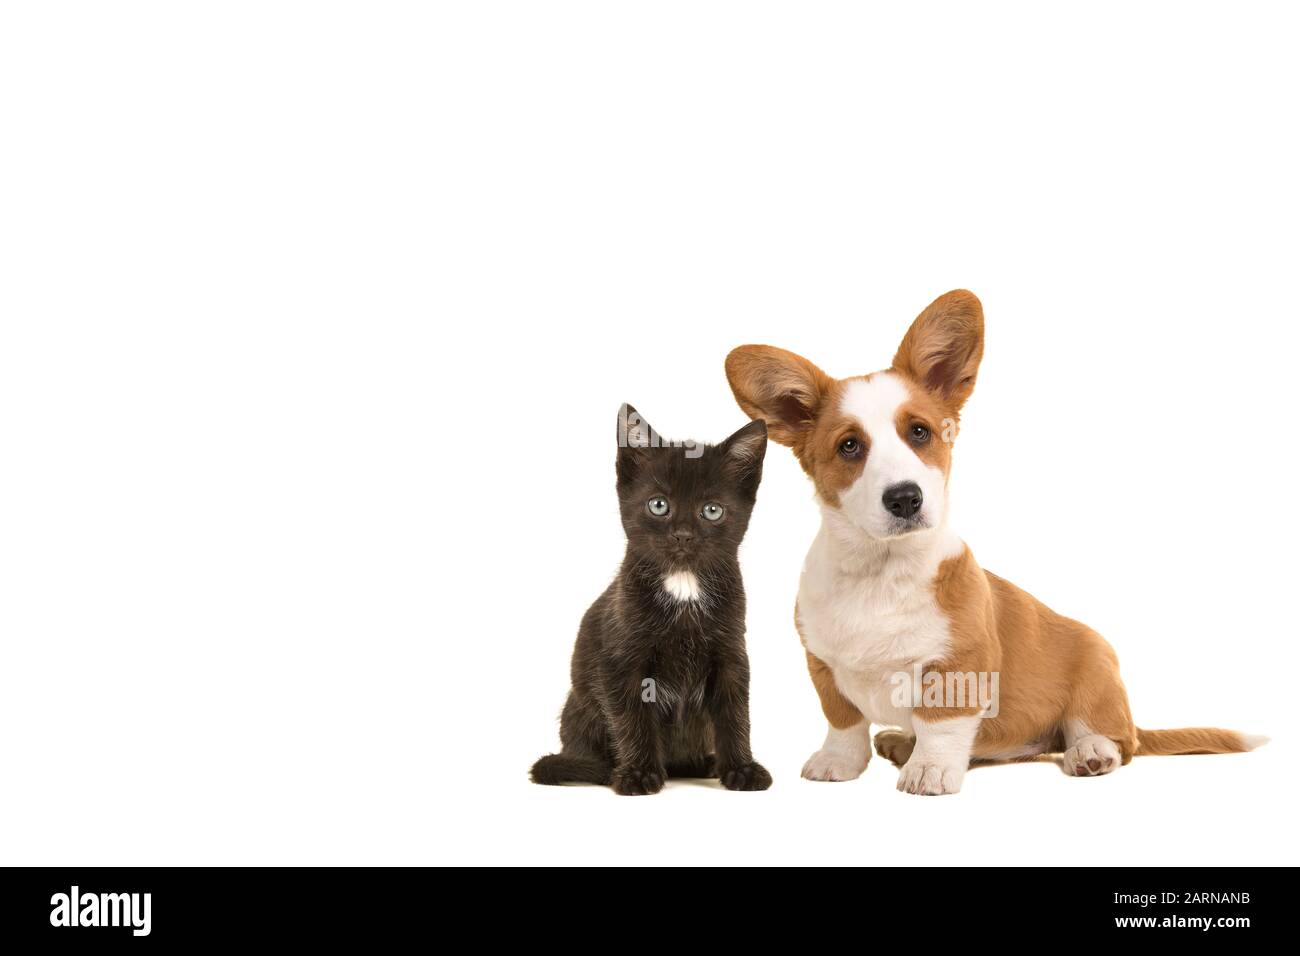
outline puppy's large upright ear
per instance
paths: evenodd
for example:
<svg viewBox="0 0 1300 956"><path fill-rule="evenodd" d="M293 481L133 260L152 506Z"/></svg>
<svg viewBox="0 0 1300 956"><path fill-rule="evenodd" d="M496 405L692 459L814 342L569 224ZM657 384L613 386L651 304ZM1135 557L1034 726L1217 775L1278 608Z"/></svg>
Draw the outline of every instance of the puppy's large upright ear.
<svg viewBox="0 0 1300 956"><path fill-rule="evenodd" d="M734 349L728 356L725 364L728 381L741 408L752 418L762 418L766 423L769 438L788 446L796 446L810 429L833 385L833 379L808 360L786 350L764 345L745 345Z"/></svg>
<svg viewBox="0 0 1300 956"><path fill-rule="evenodd" d="M973 293L965 290L955 290L938 297L914 321L904 338L893 360L893 369L909 376L940 397L954 412L959 411L973 390L983 350L984 321L981 303Z"/></svg>

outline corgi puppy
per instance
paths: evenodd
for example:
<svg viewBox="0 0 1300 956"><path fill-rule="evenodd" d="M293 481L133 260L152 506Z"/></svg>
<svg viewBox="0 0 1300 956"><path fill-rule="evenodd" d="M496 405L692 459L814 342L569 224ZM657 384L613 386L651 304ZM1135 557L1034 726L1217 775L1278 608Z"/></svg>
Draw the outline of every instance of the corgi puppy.
<svg viewBox="0 0 1300 956"><path fill-rule="evenodd" d="M887 371L835 380L804 357L768 345L742 345L726 357L726 376L742 410L767 422L770 438L791 448L814 486L823 522L806 558L795 610L795 622L829 728L824 744L803 766L804 778L839 782L860 776L871 755L870 724L886 726L874 740L876 751L901 768L897 789L914 794L956 794L972 760L998 760L1061 752L1065 773L1086 778L1109 773L1139 754L1223 753L1250 750L1265 740L1222 729L1141 730L1134 725L1114 649L1091 628L1056 613L1008 581L983 570L949 524L947 492L952 448L962 408L973 391L983 350L983 311L977 296L960 289L937 298L913 321Z"/></svg>

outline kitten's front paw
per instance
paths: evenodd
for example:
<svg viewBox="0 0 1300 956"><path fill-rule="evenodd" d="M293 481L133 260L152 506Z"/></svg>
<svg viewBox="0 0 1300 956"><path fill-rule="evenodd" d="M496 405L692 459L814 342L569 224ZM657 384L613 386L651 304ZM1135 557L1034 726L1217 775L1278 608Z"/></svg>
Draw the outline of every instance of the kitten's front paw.
<svg viewBox="0 0 1300 956"><path fill-rule="evenodd" d="M657 793L663 788L666 774L662 768L649 768L626 766L614 768L611 782L612 789L619 795L644 795Z"/></svg>
<svg viewBox="0 0 1300 956"><path fill-rule="evenodd" d="M732 768L723 769L720 774L721 783L727 789L737 791L759 791L768 789L771 785L772 779L768 771L757 762L752 761Z"/></svg>

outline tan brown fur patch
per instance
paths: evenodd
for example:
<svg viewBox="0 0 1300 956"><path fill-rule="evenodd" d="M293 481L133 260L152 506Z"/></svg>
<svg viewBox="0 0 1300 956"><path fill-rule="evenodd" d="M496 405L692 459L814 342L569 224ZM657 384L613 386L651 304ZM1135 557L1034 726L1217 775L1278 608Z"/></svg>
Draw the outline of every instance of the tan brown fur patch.
<svg viewBox="0 0 1300 956"><path fill-rule="evenodd" d="M929 667L938 672L999 672L999 715L980 721L972 756L978 758L1015 752L1031 742L1044 741L1044 751L1063 750L1062 728L1065 720L1077 720L1116 743L1126 764L1137 748L1137 736L1113 648L1096 632L1077 621L1061 616L1014 585L979 568L969 548L941 565L934 584L936 602L951 622L953 654ZM978 712L974 708L918 708L913 715L925 721Z"/></svg>

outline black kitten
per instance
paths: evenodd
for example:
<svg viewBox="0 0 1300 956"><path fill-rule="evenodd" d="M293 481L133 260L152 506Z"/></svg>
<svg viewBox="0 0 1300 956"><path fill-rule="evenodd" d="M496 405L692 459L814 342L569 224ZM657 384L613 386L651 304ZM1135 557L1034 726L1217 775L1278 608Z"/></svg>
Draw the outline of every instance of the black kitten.
<svg viewBox="0 0 1300 956"><path fill-rule="evenodd" d="M530 770L533 781L546 785L575 781L610 785L619 795L658 793L667 777L718 777L731 790L764 790L772 778L751 756L748 705L749 667L744 643L745 597L737 557L759 486L767 439L765 423L754 420L718 446L663 442L630 405L620 409L617 487L628 547L619 575L589 609L581 622L571 666L572 687L561 716L561 753L541 757Z"/></svg>

